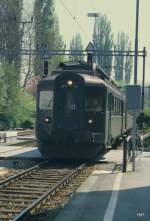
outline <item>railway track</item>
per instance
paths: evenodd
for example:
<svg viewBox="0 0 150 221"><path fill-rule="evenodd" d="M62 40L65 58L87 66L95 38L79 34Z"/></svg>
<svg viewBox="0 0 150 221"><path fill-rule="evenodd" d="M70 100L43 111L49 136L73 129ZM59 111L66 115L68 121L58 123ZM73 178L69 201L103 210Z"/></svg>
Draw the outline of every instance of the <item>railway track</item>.
<svg viewBox="0 0 150 221"><path fill-rule="evenodd" d="M81 172L85 165L85 164L78 166L56 167L48 166L47 163L42 163L32 167L18 174L4 180L0 182L0 220L3 221L11 221L9 220L18 221L22 220L25 218L31 213L36 211L38 209L49 200L51 196L52 196L59 190L67 184L73 178Z"/></svg>

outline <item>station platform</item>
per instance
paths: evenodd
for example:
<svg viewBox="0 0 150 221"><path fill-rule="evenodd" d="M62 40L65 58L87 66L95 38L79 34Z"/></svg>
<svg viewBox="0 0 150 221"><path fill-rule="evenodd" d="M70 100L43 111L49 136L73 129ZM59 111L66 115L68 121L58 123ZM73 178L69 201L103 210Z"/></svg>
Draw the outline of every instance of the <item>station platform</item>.
<svg viewBox="0 0 150 221"><path fill-rule="evenodd" d="M31 140L35 140L35 136L34 131L28 130L26 131L0 131L0 146L1 144L5 145L5 144L7 145L21 142L21 140L24 141L29 140L33 141Z"/></svg>
<svg viewBox="0 0 150 221"><path fill-rule="evenodd" d="M9 158L18 159L25 159L29 160L31 159L35 160L34 159L38 160L39 158L39 160L43 159L42 155L41 154L37 148L38 147L33 147L27 146L29 147L17 146L19 145L15 146L1 145L0 146L0 159L4 158L11 159Z"/></svg>
<svg viewBox="0 0 150 221"><path fill-rule="evenodd" d="M43 159L43 158L39 151L38 152L38 148L34 146L29 146L31 145L30 142L36 142L36 140L35 135L21 134L16 136L12 138L14 139L7 140L7 142L0 142L0 159L5 158L22 159ZM11 136L14 134L14 131L8 131ZM23 144L27 142L29 142L28 146ZM20 131L15 133L22 133L22 131L20 132Z"/></svg>
<svg viewBox="0 0 150 221"><path fill-rule="evenodd" d="M18 159L16 158L27 159L43 159L43 158L37 147L25 146L19 145L19 142L22 141L35 139L36 138L32 135L17 137L17 141L16 141L9 143L0 143L0 158L11 158ZM116 150L112 150L106 153L99 161L102 162L113 162L117 164L121 164L122 162L122 149L118 149ZM17 145L14 145L15 144Z"/></svg>
<svg viewBox="0 0 150 221"><path fill-rule="evenodd" d="M150 167L150 152L144 152L141 156L136 159L136 169L133 173L130 167L127 173L123 173L118 171L108 170L107 171L99 170L94 171L92 175L84 182L61 212L55 217L54 221L150 221L150 177L149 173ZM116 153L111 153L108 158L113 160L112 156Z"/></svg>

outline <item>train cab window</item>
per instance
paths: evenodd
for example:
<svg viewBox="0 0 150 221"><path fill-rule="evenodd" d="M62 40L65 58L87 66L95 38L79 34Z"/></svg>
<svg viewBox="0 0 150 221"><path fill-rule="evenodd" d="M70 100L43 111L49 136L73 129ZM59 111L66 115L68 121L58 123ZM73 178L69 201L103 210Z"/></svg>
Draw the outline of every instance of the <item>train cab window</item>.
<svg viewBox="0 0 150 221"><path fill-rule="evenodd" d="M48 90L46 91L40 91L39 100L39 109L42 110L52 110L53 106L53 92L52 90Z"/></svg>
<svg viewBox="0 0 150 221"><path fill-rule="evenodd" d="M76 106L75 95L72 90L68 91L70 90L66 91L64 98L64 103L63 108L64 106L64 112L66 113L70 113L75 111L76 110Z"/></svg>
<svg viewBox="0 0 150 221"><path fill-rule="evenodd" d="M85 103L85 110L88 111L93 111L98 112L103 111L103 108L102 99L100 95L101 94L95 93L88 93L86 94Z"/></svg>

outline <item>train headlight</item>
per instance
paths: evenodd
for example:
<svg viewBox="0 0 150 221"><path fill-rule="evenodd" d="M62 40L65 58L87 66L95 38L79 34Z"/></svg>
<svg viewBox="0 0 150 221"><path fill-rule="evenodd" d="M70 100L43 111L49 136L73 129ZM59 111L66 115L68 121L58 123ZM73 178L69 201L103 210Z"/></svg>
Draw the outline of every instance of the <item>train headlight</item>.
<svg viewBox="0 0 150 221"><path fill-rule="evenodd" d="M72 86L73 85L73 81L72 80L68 80L67 83L67 85Z"/></svg>
<svg viewBox="0 0 150 221"><path fill-rule="evenodd" d="M51 118L47 117L45 117L44 120L45 123L51 123Z"/></svg>
<svg viewBox="0 0 150 221"><path fill-rule="evenodd" d="M94 122L93 119L88 119L88 123L91 124L95 123Z"/></svg>

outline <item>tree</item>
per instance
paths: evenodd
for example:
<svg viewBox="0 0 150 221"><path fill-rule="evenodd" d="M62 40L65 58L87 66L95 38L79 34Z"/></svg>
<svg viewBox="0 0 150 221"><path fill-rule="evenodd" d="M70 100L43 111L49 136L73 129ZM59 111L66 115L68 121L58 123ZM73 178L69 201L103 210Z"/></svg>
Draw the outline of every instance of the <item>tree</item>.
<svg viewBox="0 0 150 221"><path fill-rule="evenodd" d="M133 59L129 56L116 56L115 59L115 80L118 81L124 81L127 85L130 82L132 69L133 61ZM117 40L115 45L115 49L118 51L127 51L127 55L128 55L130 50L131 50L131 41L129 39L128 35L122 32L120 32L117 37ZM122 54L122 52L119 52L119 54Z"/></svg>
<svg viewBox="0 0 150 221"><path fill-rule="evenodd" d="M34 70L33 65L34 67L34 61L33 57L30 52L29 55L22 55L21 74L22 72L22 87L25 88L26 88L27 83L34 75ZM32 50L34 46L34 29L33 20L30 21L32 22L30 23L24 27L23 38L23 48L29 48L27 49ZM30 18L32 19L32 17Z"/></svg>
<svg viewBox="0 0 150 221"><path fill-rule="evenodd" d="M70 51L71 49L74 55L69 54L71 55L69 55L69 59L72 61L83 61L83 55L81 55L81 53L73 50L83 50L82 40L80 35L78 32L72 39L70 43Z"/></svg>
<svg viewBox="0 0 150 221"><path fill-rule="evenodd" d="M2 89L0 89L0 100L0 122L4 122L7 127L10 128L20 126L22 122L23 122L28 119L33 119L33 114L35 111L35 102L34 98L20 87L20 82L18 79L18 74L16 70L13 65L5 62L4 61L1 65L0 70L0 76L1 80L0 82L0 86L2 86Z"/></svg>
<svg viewBox="0 0 150 221"><path fill-rule="evenodd" d="M3 62L1 65L1 73L2 79L1 77L1 82L3 89L2 94L0 94L0 99L2 100L1 109L1 120L5 119L6 120L7 118L7 126L11 128L14 123L15 115L15 109L18 104L18 100L17 99L19 91L19 87L18 74L15 68L14 69L14 65L10 64L7 62Z"/></svg>
<svg viewBox="0 0 150 221"><path fill-rule="evenodd" d="M4 112L3 111L3 109L5 102L6 86L5 88L4 79L3 81L4 77L4 73L3 68L1 62L0 64L0 113Z"/></svg>
<svg viewBox="0 0 150 221"><path fill-rule="evenodd" d="M94 28L93 37L93 41L95 49L98 50L103 51L112 50L113 44L113 35L111 31L111 25L109 21L108 20L106 15L101 15L100 17L96 18ZM99 66L100 66L109 74L111 74L112 60L112 56L97 56L96 62L97 62Z"/></svg>
<svg viewBox="0 0 150 221"><path fill-rule="evenodd" d="M59 30L59 26L58 21L56 17L54 8L54 4L53 0L35 0L34 5L34 10L35 30L35 44L36 48L40 50L41 48L47 50L59 49L63 49L64 47L63 41L61 36L60 35ZM42 57L36 56L35 59L35 74L40 76L43 72L43 62L41 58ZM54 67L59 60L59 56L55 57L51 57L49 60L49 66Z"/></svg>
<svg viewBox="0 0 150 221"><path fill-rule="evenodd" d="M22 41L22 35L21 20L22 8L23 4L23 0L12 0L14 1L8 0L6 1L0 0L0 20L1 24L0 33L0 48L2 48L4 49L6 53L1 54L1 58L10 64L14 64L18 73L20 72L21 57L14 53L16 49L21 49ZM10 49L13 52L11 53L10 54Z"/></svg>
<svg viewBox="0 0 150 221"><path fill-rule="evenodd" d="M125 61L125 83L128 84L130 83L132 73L133 65L133 57L129 56L126 56ZM131 42L130 42L127 49L129 52L131 49Z"/></svg>
<svg viewBox="0 0 150 221"><path fill-rule="evenodd" d="M21 20L22 16L22 12L23 0L0 0L0 20L1 24L0 35L0 47L4 53L1 53L0 62L0 128L3 122L4 128L9 128L13 127L20 126L22 121L26 118L27 119L32 114L30 106L30 95L26 95L27 93L20 88L20 83L21 75L20 77L21 69L20 71L21 63L21 58L20 51L22 47L22 38L24 29L24 25ZM33 99L32 101L33 106L35 107Z"/></svg>

